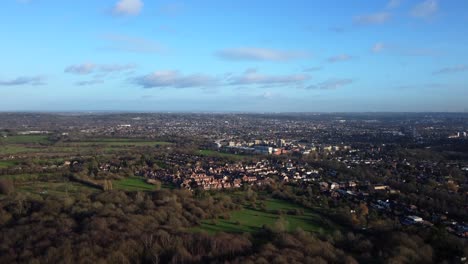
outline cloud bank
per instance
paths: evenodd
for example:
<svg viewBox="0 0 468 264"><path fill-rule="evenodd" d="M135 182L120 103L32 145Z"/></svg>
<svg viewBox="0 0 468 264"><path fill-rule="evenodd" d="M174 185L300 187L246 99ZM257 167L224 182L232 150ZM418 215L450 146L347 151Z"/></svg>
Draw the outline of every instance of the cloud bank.
<svg viewBox="0 0 468 264"><path fill-rule="evenodd" d="M309 57L307 53L298 51L292 51L269 49L265 48L247 47L242 47L240 48L236 48L224 49L217 52L214 54L218 57L225 60L238 61L287 61Z"/></svg>
<svg viewBox="0 0 468 264"><path fill-rule="evenodd" d="M185 88L200 87L204 88L216 85L219 81L217 79L208 75L201 74L183 75L179 71L169 70L163 71L157 71L150 74L138 77L132 80L134 83L144 88Z"/></svg>
<svg viewBox="0 0 468 264"><path fill-rule="evenodd" d="M253 69L249 69L242 74L243 75L233 76L228 79L228 85L252 85L256 84L267 85L280 85L295 84L299 84L310 79L310 76L305 74L280 75L270 75L260 74L257 70Z"/></svg>
<svg viewBox="0 0 468 264"><path fill-rule="evenodd" d="M45 81L44 77L40 76L34 76L30 77L26 76L22 76L14 79L8 80L0 80L0 86L12 86L31 85L35 85L33 86L41 85L45 85Z"/></svg>
<svg viewBox="0 0 468 264"><path fill-rule="evenodd" d="M432 73L435 75L448 74L452 73L456 73L468 71L468 65L455 65L457 66L446 67L438 70Z"/></svg>
<svg viewBox="0 0 468 264"><path fill-rule="evenodd" d="M314 85L308 86L307 89L315 89L328 90L332 90L337 89L342 87L353 83L354 81L351 79L331 79L324 82Z"/></svg>
<svg viewBox="0 0 468 264"><path fill-rule="evenodd" d="M132 79L133 83L144 88L205 88L225 86L246 86L259 85L262 87L287 86L300 86L311 79L310 75L304 74L272 75L259 73L256 69L249 69L241 74L227 74L222 77L218 77L205 74L195 74L185 75L175 70L166 70L158 71L145 75L140 76Z"/></svg>
<svg viewBox="0 0 468 264"><path fill-rule="evenodd" d="M333 57L328 58L328 62L331 63L341 62L348 61L352 59L352 56L345 54L340 54L342 55L331 56Z"/></svg>
<svg viewBox="0 0 468 264"><path fill-rule="evenodd" d="M119 0L115 5L113 9L113 13L116 15L130 16L134 16L140 14L144 4L141 0Z"/></svg>
<svg viewBox="0 0 468 264"><path fill-rule="evenodd" d="M136 68L136 64L102 64L86 63L82 63L84 64L80 64L72 65L68 66L64 71L66 73L81 75L85 75L95 73L97 72L108 73L120 72L132 70Z"/></svg>
<svg viewBox="0 0 468 264"><path fill-rule="evenodd" d="M386 22L391 18L391 14L387 12L379 12L377 13L369 14L357 16L355 16L353 20L355 24L362 25L369 25L382 24Z"/></svg>
<svg viewBox="0 0 468 264"><path fill-rule="evenodd" d="M413 17L420 18L427 18L432 16L437 12L439 8L438 1L436 0L427 0L415 6L411 12L410 13Z"/></svg>

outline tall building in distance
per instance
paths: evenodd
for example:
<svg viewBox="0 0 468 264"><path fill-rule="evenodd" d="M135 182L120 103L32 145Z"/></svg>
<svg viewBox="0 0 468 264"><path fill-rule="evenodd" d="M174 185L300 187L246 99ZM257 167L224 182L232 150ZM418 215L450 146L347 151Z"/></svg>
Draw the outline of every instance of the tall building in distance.
<svg viewBox="0 0 468 264"><path fill-rule="evenodd" d="M277 147L284 147L286 142L284 139L278 139L276 143Z"/></svg>

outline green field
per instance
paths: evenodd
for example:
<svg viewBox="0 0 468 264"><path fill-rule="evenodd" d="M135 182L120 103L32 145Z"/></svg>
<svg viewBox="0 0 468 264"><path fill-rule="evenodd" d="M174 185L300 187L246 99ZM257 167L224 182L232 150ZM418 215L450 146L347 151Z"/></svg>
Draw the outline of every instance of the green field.
<svg viewBox="0 0 468 264"><path fill-rule="evenodd" d="M19 135L17 136L11 136L4 138L0 138L0 142L12 144L29 144L27 143L34 144L42 144L49 143L48 136L42 135Z"/></svg>
<svg viewBox="0 0 468 264"><path fill-rule="evenodd" d="M50 181L44 182L38 181L36 182L29 182L22 184L15 184L15 188L17 191L37 195L44 195L65 196L75 194L90 193L99 191L99 190L79 183L67 181Z"/></svg>
<svg viewBox="0 0 468 264"><path fill-rule="evenodd" d="M92 146L107 146L116 147L137 146L151 146L164 145L168 145L172 144L168 142L152 141L111 141L108 140L104 141L84 141L74 142L64 143L65 146L79 146L77 147L83 146L87 147Z"/></svg>
<svg viewBox="0 0 468 264"><path fill-rule="evenodd" d="M80 183L69 181L67 177L65 177L59 173L41 173L39 174L35 173L33 174L27 174L5 175L0 176L0 179L9 179L13 181L15 187L15 191L21 193L25 193L35 195L44 195L65 196L71 194L87 193L96 192L100 190L87 186Z"/></svg>
<svg viewBox="0 0 468 264"><path fill-rule="evenodd" d="M42 135L27 135L23 136L13 136L4 138L0 138L0 155L4 156L15 155L19 155L29 158L33 158L33 162L39 165L60 165L71 157L79 155L103 155L125 152L133 149L169 145L174 143L143 139L113 138L102 138L71 141L67 142L60 141L55 143L48 140L48 136ZM75 182L69 182L60 174L49 175L43 174L19 174L15 175L6 175L0 176L3 179L11 179L15 184L17 191L35 194L55 194L79 192L88 190L99 191ZM113 188L128 191L153 191L158 187L146 183L143 178L132 177L113 182ZM17 166L23 157L17 157L15 161L0 161L0 169L11 168ZM173 188L173 186L166 185L162 188Z"/></svg>
<svg viewBox="0 0 468 264"><path fill-rule="evenodd" d="M266 210L261 210L257 205L257 209L244 206L244 208L238 211L235 211L230 214L230 219L207 220L203 221L201 225L194 230L199 231L204 230L209 233L226 232L240 233L247 232L254 232L259 230L264 225L269 226L273 226L281 217L276 210L281 210L285 212L296 209L304 209L304 215L295 215L283 214L283 217L286 221L286 227L288 231L295 231L298 227L306 231L313 232L327 232L331 228L325 224L321 216L308 209L305 209L299 206L285 201L274 199L267 199L265 202L266 206Z"/></svg>
<svg viewBox="0 0 468 264"><path fill-rule="evenodd" d="M101 143L110 142L128 142L132 143L137 142L153 142L165 144L173 144L169 142L156 141L148 139L132 138L93 138L91 139L86 139L82 141L85 142L97 142Z"/></svg>
<svg viewBox="0 0 468 264"><path fill-rule="evenodd" d="M16 162L12 161L0 161L0 169L4 168L8 168L16 165Z"/></svg>
<svg viewBox="0 0 468 264"><path fill-rule="evenodd" d="M22 183L30 182L41 181L62 180L64 176L59 173L33 173L31 174L22 174L6 175L2 175L1 174L0 179L10 179L14 181L15 182L24 182Z"/></svg>
<svg viewBox="0 0 468 264"><path fill-rule="evenodd" d="M124 178L126 179L117 180L113 181L113 189L119 190L130 191L152 191L156 190L156 186L146 183L144 178L133 176L135 177Z"/></svg>
<svg viewBox="0 0 468 264"><path fill-rule="evenodd" d="M24 146L23 145L9 144L11 145L4 146L0 146L0 154L10 154L27 153L36 152L44 149L39 148L36 148Z"/></svg>
<svg viewBox="0 0 468 264"><path fill-rule="evenodd" d="M35 153L40 154L48 154L52 153L57 154L82 154L94 152L111 153L122 151L135 147L153 147L158 146L171 145L171 142L153 141L138 139L112 138L92 140L63 142L52 144L48 146L40 145L41 144L49 143L47 136L14 136L0 139L0 155L31 154Z"/></svg>

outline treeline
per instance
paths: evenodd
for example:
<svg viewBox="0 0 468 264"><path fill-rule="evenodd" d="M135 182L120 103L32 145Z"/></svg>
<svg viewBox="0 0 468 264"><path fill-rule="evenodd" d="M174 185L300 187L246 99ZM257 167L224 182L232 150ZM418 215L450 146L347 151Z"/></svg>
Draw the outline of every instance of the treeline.
<svg viewBox="0 0 468 264"><path fill-rule="evenodd" d="M289 234L281 217L273 226L265 226L254 234L232 234L220 233L212 235L202 232L196 232L190 228L200 225L202 220L226 217L226 213L240 209L239 202L227 194L205 192L193 194L184 190L162 190L150 193L111 191L88 195L79 195L72 197L30 197L17 192L0 199L0 263L223 263L421 263L454 262L468 252L466 243L440 229L415 229L401 230L393 229L373 231L363 231L350 228L340 228L330 233L312 234L299 229ZM256 192L250 188L245 191L245 201L254 201L266 192ZM283 195L286 200L298 195L278 187L275 196Z"/></svg>
<svg viewBox="0 0 468 264"><path fill-rule="evenodd" d="M41 174L54 173L67 172L68 168L64 167L60 167L48 168L47 167L36 164L22 163L18 164L8 168L1 168L0 171L0 176L5 175L29 174Z"/></svg>
<svg viewBox="0 0 468 264"><path fill-rule="evenodd" d="M238 203L234 203L228 195L205 195L196 197L187 191L179 190L163 190L151 193L129 193L112 191L86 196L60 198L52 197L41 198L26 197L20 193L0 199L0 263L7 263L197 263L216 262L249 263L318 263L323 262L346 263L357 263L354 259L343 251L335 248L330 242L322 240L309 233L299 230L293 234L288 234L282 228L266 227L257 234L232 234L220 233L215 235L191 232L190 228L199 225L201 220L215 218L233 210L240 209Z"/></svg>
<svg viewBox="0 0 468 264"><path fill-rule="evenodd" d="M58 198L51 196L46 198L25 196L19 192L0 201L0 263L26 262L30 263L91 262L106 261L110 263L135 262L141 262L149 256L155 254L160 258L168 260L180 258L184 251L176 248L184 245L174 245L175 241L183 242L190 234L183 230L199 224L203 218L213 218L219 214L238 208L230 199L209 197L205 199L195 199L188 191L170 191L162 190L151 194L111 191L87 196L83 195L75 197ZM155 244L148 248L150 243Z"/></svg>
<svg viewBox="0 0 468 264"><path fill-rule="evenodd" d="M318 235L322 240L328 241L336 247L350 254L360 262L369 263L374 263L377 258L380 262L395 263L458 263L463 256L468 256L468 241L448 233L443 225L425 228L417 227L406 227L401 225L398 219L380 215L374 210L370 210L365 203L355 204L349 203L342 199L337 200L321 195L319 190L310 186L296 186L277 184L273 184L265 187L260 187L259 193L269 192L273 197L295 203L311 209L326 217L320 219L324 226L332 227L338 224L343 228L335 230L332 234Z"/></svg>

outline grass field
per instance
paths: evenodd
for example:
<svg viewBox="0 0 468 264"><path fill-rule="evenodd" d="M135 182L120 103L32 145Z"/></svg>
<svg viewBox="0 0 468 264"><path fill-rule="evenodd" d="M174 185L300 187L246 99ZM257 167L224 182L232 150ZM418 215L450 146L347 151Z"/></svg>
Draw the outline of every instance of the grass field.
<svg viewBox="0 0 468 264"><path fill-rule="evenodd" d="M5 168L11 167L16 165L16 162L12 161L0 161L0 169Z"/></svg>
<svg viewBox="0 0 468 264"><path fill-rule="evenodd" d="M114 181L113 182L113 189L128 191L152 191L156 190L156 186L146 183L144 178L138 177L131 177L123 179Z"/></svg>
<svg viewBox="0 0 468 264"><path fill-rule="evenodd" d="M27 183L25 182L45 181L59 180L63 179L63 176L59 173L34 173L32 174L22 174L6 175L2 175L1 174L0 179L10 179L14 181L15 182L20 182Z"/></svg>
<svg viewBox="0 0 468 264"><path fill-rule="evenodd" d="M277 220L281 218L277 211L278 210L289 211L287 210L301 209L305 210L303 215L294 215L282 214L287 223L286 227L288 231L293 231L299 227L305 231L314 232L327 232L330 227L326 226L323 222L320 215L317 214L312 211L291 203L285 201L274 199L267 199L265 202L266 206L265 210L251 208L244 206L242 210L231 212L229 220L219 219L215 221L211 220L204 220L201 225L194 230L198 231L203 230L209 233L226 232L240 233L247 232L254 232L259 230L263 225L270 226L274 225Z"/></svg>
<svg viewBox="0 0 468 264"><path fill-rule="evenodd" d="M168 145L172 144L168 142L152 141L111 141L105 140L107 141L86 141L74 142L64 143L65 146L96 146L109 146L114 147L139 146L149 146L164 145Z"/></svg>
<svg viewBox="0 0 468 264"><path fill-rule="evenodd" d="M166 144L164 145L173 144L169 142L157 141L147 139L129 138L94 138L92 139L87 139L82 141L85 142L90 142L107 143L105 142L112 143L120 142L124 143L149 142L153 142L161 144Z"/></svg>
<svg viewBox="0 0 468 264"><path fill-rule="evenodd" d="M105 153L112 153L126 150L127 149L135 147L149 147L171 145L172 143L168 142L141 140L143 139L130 139L120 138L110 139L112 138L81 141L63 142L46 146L38 144L50 143L48 140L47 136L11 136L13 137L1 138L0 141L0 155L32 154L36 153L40 154L44 153L67 154L81 154L98 152Z"/></svg>
<svg viewBox="0 0 468 264"><path fill-rule="evenodd" d="M10 144L6 146L0 146L0 154L11 154L26 153L30 153L34 152L43 151L41 148L29 147L22 145L12 144Z"/></svg>
<svg viewBox="0 0 468 264"><path fill-rule="evenodd" d="M79 183L66 181L60 182L62 181L50 181L44 182L38 181L36 182L30 182L22 184L15 184L15 189L20 192L28 193L36 195L45 195L64 196L73 194L86 193L91 193L99 191L99 190Z"/></svg>
<svg viewBox="0 0 468 264"><path fill-rule="evenodd" d="M13 144L42 144L49 143L48 136L42 135L20 135L16 136L12 136L0 139L0 142L8 143Z"/></svg>
<svg viewBox="0 0 468 264"><path fill-rule="evenodd" d="M27 158L31 157L39 165L51 165L49 164L61 165L65 160L69 160L72 156L95 155L104 156L110 154L126 152L131 150L169 145L174 143L143 139L113 138L107 138L87 139L79 141L61 142L53 142L48 140L48 136L44 135L25 135L23 136L12 136L4 138L0 138L0 155L5 156L15 155L17 160L13 161L8 160L0 161L0 169L13 168L19 164L23 157ZM1 179L9 179L14 182L16 191L36 195L67 195L72 193L89 192L96 192L100 190L75 182L70 182L59 173L55 174L27 174L5 175L0 176ZM133 177L112 182L114 189L129 191L154 191L158 186L147 184L143 178ZM163 185L162 188L174 188L174 186L168 185Z"/></svg>

